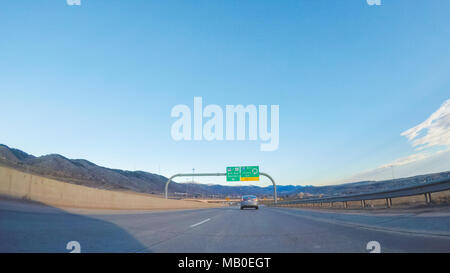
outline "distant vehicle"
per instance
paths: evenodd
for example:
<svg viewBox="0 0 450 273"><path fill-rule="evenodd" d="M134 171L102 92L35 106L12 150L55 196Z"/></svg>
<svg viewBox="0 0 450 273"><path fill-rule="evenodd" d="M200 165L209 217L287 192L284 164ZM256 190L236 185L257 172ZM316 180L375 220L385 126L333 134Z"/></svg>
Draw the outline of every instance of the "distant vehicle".
<svg viewBox="0 0 450 273"><path fill-rule="evenodd" d="M258 209L258 200L256 196L252 195L244 195L246 196L242 196L241 202L240 204L240 208L241 210L245 208L253 208Z"/></svg>

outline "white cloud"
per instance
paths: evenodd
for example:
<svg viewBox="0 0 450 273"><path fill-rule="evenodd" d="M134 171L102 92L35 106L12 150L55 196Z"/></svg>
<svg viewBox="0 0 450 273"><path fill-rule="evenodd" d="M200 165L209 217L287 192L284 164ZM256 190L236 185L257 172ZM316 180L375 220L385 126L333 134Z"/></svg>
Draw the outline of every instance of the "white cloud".
<svg viewBox="0 0 450 273"><path fill-rule="evenodd" d="M432 155L429 153L425 153L421 152L423 153L418 153L414 154L401 158L395 160L390 163L380 166L379 168L386 168L388 167L405 165L416 161L422 160Z"/></svg>
<svg viewBox="0 0 450 273"><path fill-rule="evenodd" d="M444 102L440 108L436 111L427 119L423 122L418 125L403 132L401 135L407 137L412 143L413 147L417 147L417 151L426 148L434 146L443 146L450 145L450 98ZM423 136L419 136L420 132L424 133L426 130L426 132Z"/></svg>
<svg viewBox="0 0 450 273"><path fill-rule="evenodd" d="M386 180L394 178L407 177L424 174L446 171L450 170L450 148L432 153L424 152L418 153L398 159L392 162L373 169L364 171L343 179L334 182L336 183L343 183L370 180Z"/></svg>
<svg viewBox="0 0 450 273"><path fill-rule="evenodd" d="M429 116L430 117L418 125L401 133L401 136L405 136L412 142L412 146L419 152L395 160L391 162L372 169L360 172L349 177L334 182L340 183L353 182L367 180L383 180L401 177L405 177L434 172L446 171L450 170L450 98L443 103L439 109ZM426 149L434 146L436 146L432 149Z"/></svg>

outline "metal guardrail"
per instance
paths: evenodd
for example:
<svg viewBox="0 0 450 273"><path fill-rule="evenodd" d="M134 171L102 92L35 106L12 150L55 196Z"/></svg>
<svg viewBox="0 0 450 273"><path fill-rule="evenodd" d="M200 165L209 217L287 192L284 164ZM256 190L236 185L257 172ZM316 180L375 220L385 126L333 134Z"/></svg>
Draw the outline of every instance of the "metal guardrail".
<svg viewBox="0 0 450 273"><path fill-rule="evenodd" d="M297 200L277 202L279 203L277 205L306 204L328 203L332 206L334 202L343 202L346 209L348 207L347 202L352 201L361 201L361 207L366 207L365 202L367 200L372 200L385 199L387 208L392 207L392 198L401 197L412 196L424 194L426 204L431 203L431 193L450 190L450 178L445 178L433 182L429 182L425 184L418 185L394 189L393 190L359 194L352 195L336 196L320 198Z"/></svg>

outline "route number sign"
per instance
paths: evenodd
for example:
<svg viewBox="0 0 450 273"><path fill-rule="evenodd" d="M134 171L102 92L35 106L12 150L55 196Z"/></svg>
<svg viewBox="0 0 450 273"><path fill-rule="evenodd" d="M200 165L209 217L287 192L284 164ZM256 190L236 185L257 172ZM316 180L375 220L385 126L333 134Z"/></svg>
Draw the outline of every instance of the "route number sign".
<svg viewBox="0 0 450 273"><path fill-rule="evenodd" d="M227 173L226 171L227 177L226 175L227 179L226 181L240 181L240 167L227 167Z"/></svg>
<svg viewBox="0 0 450 273"><path fill-rule="evenodd" d="M227 181L259 181L259 166L243 166L239 167L227 167L227 173L226 171L227 177Z"/></svg>

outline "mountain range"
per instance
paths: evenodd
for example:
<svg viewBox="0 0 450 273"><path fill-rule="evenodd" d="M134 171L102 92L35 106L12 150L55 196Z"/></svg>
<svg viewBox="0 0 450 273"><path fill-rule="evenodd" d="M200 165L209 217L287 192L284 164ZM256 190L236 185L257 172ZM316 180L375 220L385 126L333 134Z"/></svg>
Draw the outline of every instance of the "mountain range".
<svg viewBox="0 0 450 273"><path fill-rule="evenodd" d="M104 189L130 191L154 194L163 194L167 177L143 171L129 171L102 167L84 159L70 159L58 154L51 154L37 157L17 149L0 144L0 164L9 167L26 172L75 184ZM338 185L319 186L282 185L276 186L279 196L294 198L298 197L327 196L361 193L374 191L385 190L424 183L446 177L450 177L450 171L438 173L421 175L412 177L395 179L383 181L363 181ZM190 196L218 197L231 196L239 196L247 194L252 194L260 196L271 196L273 192L273 186L262 187L254 186L230 186L190 183L180 183L172 182L169 188L169 194L176 196L182 196L187 190Z"/></svg>

